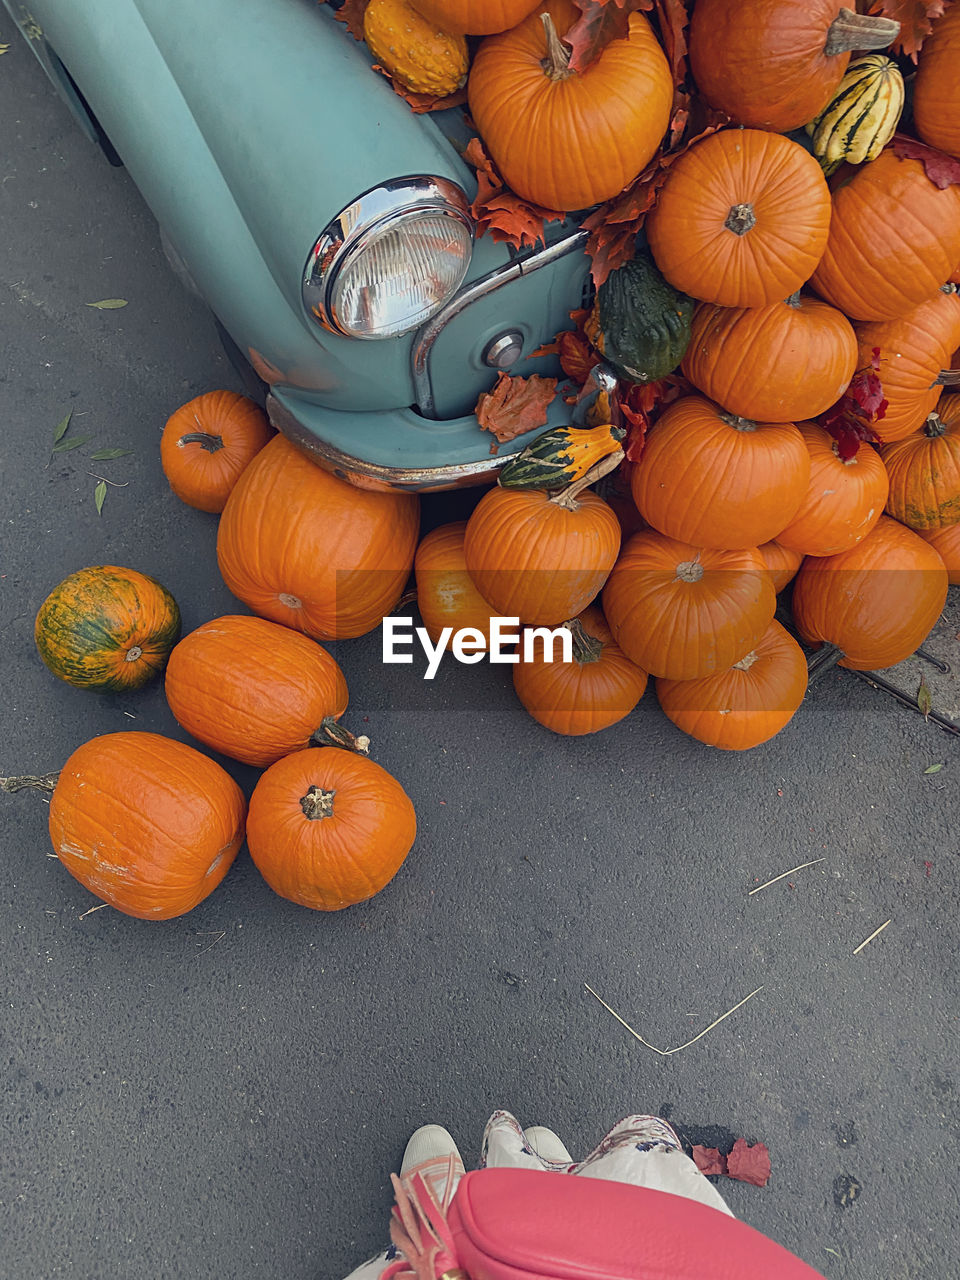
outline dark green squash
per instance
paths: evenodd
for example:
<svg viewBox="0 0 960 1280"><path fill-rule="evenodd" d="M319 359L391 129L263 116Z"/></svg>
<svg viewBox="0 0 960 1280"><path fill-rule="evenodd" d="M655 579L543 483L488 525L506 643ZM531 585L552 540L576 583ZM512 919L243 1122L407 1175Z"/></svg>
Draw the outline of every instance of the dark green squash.
<svg viewBox="0 0 960 1280"><path fill-rule="evenodd" d="M674 288L662 277L647 250L639 250L633 259L610 274L598 290L594 310L586 325L587 338L620 376L634 382L646 383L659 380L677 368L689 344L695 301Z"/></svg>
<svg viewBox="0 0 960 1280"><path fill-rule="evenodd" d="M563 426L546 431L506 464L499 474L499 483L502 488L554 490L567 487L583 477L597 463L620 448L626 431L609 423L590 427Z"/></svg>

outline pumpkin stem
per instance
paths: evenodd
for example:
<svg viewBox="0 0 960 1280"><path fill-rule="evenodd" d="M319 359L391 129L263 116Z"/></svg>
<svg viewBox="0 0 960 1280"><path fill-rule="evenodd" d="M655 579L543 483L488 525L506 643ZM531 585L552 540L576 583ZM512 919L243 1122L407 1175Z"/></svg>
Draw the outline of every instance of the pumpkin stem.
<svg viewBox="0 0 960 1280"><path fill-rule="evenodd" d="M801 292L799 289L785 300L785 304L795 309L800 308L801 296Z"/></svg>
<svg viewBox="0 0 960 1280"><path fill-rule="evenodd" d="M0 791L11 793L24 789L33 788L44 791L53 792L59 777L59 770L48 774L37 776L24 776L0 777Z"/></svg>
<svg viewBox="0 0 960 1280"><path fill-rule="evenodd" d="M625 456L623 448L618 448L602 459L587 471L581 478L565 489L550 498L549 501L570 510L576 510L578 505L576 499L582 491L612 472L618 466Z"/></svg>
<svg viewBox="0 0 960 1280"><path fill-rule="evenodd" d="M718 415L722 421L736 430L743 432L752 432L758 430L758 422L722 411Z"/></svg>
<svg viewBox="0 0 960 1280"><path fill-rule="evenodd" d="M332 716L326 716L311 737L309 745L316 747L332 746L352 751L358 754L368 754L370 745L370 738L366 735L355 736Z"/></svg>
<svg viewBox="0 0 960 1280"><path fill-rule="evenodd" d="M224 447L224 442L222 436L215 436L204 432L188 433L177 440L177 447L182 447L191 443L197 443L207 452L214 453Z"/></svg>
<svg viewBox="0 0 960 1280"><path fill-rule="evenodd" d="M960 287L954 282L949 281L940 286L940 292L947 294L955 294L960 292Z"/></svg>
<svg viewBox="0 0 960 1280"><path fill-rule="evenodd" d="M943 369L940 373L933 385L938 385L946 387L960 386L960 369Z"/></svg>
<svg viewBox="0 0 960 1280"><path fill-rule="evenodd" d="M547 57L540 62L550 81L564 80L574 74L569 67L569 63L572 51L560 39L550 14L545 12L540 15L545 32L547 47Z"/></svg>
<svg viewBox="0 0 960 1280"><path fill-rule="evenodd" d="M860 15L847 8L842 8L830 26L824 48L824 55L831 56L856 50L872 50L888 48L900 33L901 24L893 19Z"/></svg>
<svg viewBox="0 0 960 1280"><path fill-rule="evenodd" d="M300 806L306 818L312 820L333 816L334 812L333 805L335 791L326 791L315 785L310 787L306 794L300 798Z"/></svg>
<svg viewBox="0 0 960 1280"><path fill-rule="evenodd" d="M391 613L395 613L399 610L407 606L416 604L418 597L416 588L414 587L404 592L391 611Z"/></svg>
<svg viewBox="0 0 960 1280"><path fill-rule="evenodd" d="M929 438L935 438L946 434L948 429L947 425L936 412L931 412L926 419L923 429L925 435Z"/></svg>
<svg viewBox="0 0 960 1280"><path fill-rule="evenodd" d="M603 642L598 638L588 634L578 618L573 618L561 624L571 632L573 653L574 660L581 665L596 662L601 657L604 646Z"/></svg>
<svg viewBox="0 0 960 1280"><path fill-rule="evenodd" d="M754 650L733 665L733 669L741 670L747 673L758 659L758 655Z"/></svg>
<svg viewBox="0 0 960 1280"><path fill-rule="evenodd" d="M726 220L724 224L725 228L737 235L742 236L751 230L756 225L756 217L751 203L746 203L731 206Z"/></svg>
<svg viewBox="0 0 960 1280"><path fill-rule="evenodd" d="M700 581L704 575L704 570L702 564L697 560L681 562L676 569L676 578L681 581L692 584Z"/></svg>

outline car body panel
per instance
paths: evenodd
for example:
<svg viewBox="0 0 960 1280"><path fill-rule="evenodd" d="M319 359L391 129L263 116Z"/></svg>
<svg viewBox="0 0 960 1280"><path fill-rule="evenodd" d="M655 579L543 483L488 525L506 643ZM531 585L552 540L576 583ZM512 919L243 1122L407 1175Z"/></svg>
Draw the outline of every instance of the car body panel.
<svg viewBox="0 0 960 1280"><path fill-rule="evenodd" d="M316 0L203 0L35 0L28 13L12 0L3 0L90 137L90 121L57 64L58 57L77 84L205 300L289 412L336 453L351 439L371 464L402 456L412 469L458 460L466 465L489 460L490 437L479 430L471 412L478 394L496 379L481 357L490 339L511 328L522 332L524 356L569 323L568 312L580 304L587 263L581 251L470 303L437 337L428 359L434 420L417 414L418 385L412 372L417 333L372 342L330 333L305 313L300 291L306 257L326 224L358 195L391 178L423 173L451 179L472 198L476 179L460 155L465 128L461 111L419 117L370 66L370 53ZM487 235L477 240L464 288L516 262L516 253ZM514 371L558 373L555 357L520 362ZM395 424L379 442L373 422ZM571 234L567 224L549 229L553 238Z"/></svg>

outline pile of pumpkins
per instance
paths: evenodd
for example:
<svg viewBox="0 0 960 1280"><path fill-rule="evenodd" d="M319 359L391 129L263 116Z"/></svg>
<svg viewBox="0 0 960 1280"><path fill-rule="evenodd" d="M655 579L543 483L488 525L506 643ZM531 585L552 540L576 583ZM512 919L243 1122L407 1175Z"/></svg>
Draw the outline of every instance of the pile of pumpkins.
<svg viewBox="0 0 960 1280"><path fill-rule="evenodd" d="M162 920L187 911L219 884L245 835L255 864L278 894L326 911L368 899L393 877L415 840L414 808L401 786L340 723L349 698L343 673L322 644L374 631L415 576L419 612L435 645L446 628L488 638L493 616L571 632L573 661L549 662L543 637L510 668L521 704L556 734L596 733L630 714L653 676L663 712L686 733L715 748L747 750L786 726L806 693L807 661L795 637L775 617L778 593L791 583L794 629L808 646L835 645L851 669L884 669L921 645L942 611L949 582L960 583L960 395L944 389L960 382L960 184L928 175L929 157L889 142L904 98L898 67L874 53L850 62L849 49L871 44L870 23L829 0L697 0L690 28L690 64L701 94L735 123L699 140L672 162L634 258L601 285L584 331L594 351L626 382L652 383L679 369L685 391L659 413L637 462L624 461L621 428L608 422L551 430L509 461L467 519L421 536L417 496L356 488L320 468L270 428L258 406L228 391L205 394L173 414L162 436L162 466L174 491L191 506L220 514L216 556L225 584L255 615L213 618L181 640L178 606L158 582L116 565L80 570L53 591L36 618L36 645L51 671L76 686L133 689L164 669L167 700L177 720L201 745L264 770L250 800L208 755L155 734L109 733L78 748L61 771L49 810L54 850L74 876L122 912ZM516 192L549 208L580 209L623 189L660 144L670 105L665 57L641 13L582 76L562 70L559 39L579 13L570 0L371 0L366 16L407 7L449 32L481 33L519 24L480 43L469 75L470 110L502 172ZM960 154L960 2L936 22L922 50L913 93L913 128L947 170ZM842 451L820 419L873 362L889 405L872 427L882 443ZM653 147L607 128L604 142L549 138L559 121L615 108L643 116ZM566 114L518 106L514 76L567 103ZM626 512L591 486L619 464L630 492ZM780 28L792 20L814 33L791 49ZM632 88L620 94L600 76L607 72ZM784 135L802 126L813 150ZM496 140L519 120L506 151Z"/></svg>

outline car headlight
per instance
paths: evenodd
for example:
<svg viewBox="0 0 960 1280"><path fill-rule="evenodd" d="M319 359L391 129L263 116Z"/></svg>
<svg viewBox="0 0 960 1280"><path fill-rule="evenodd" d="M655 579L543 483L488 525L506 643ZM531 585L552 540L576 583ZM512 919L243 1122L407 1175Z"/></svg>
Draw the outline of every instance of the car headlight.
<svg viewBox="0 0 960 1280"><path fill-rule="evenodd" d="M316 243L306 264L301 294L308 313L328 329L353 338L374 339L393 337L416 329L444 306L462 285L471 257L474 229L465 193L452 182L438 177L418 176L393 180L360 196L332 220Z"/></svg>

